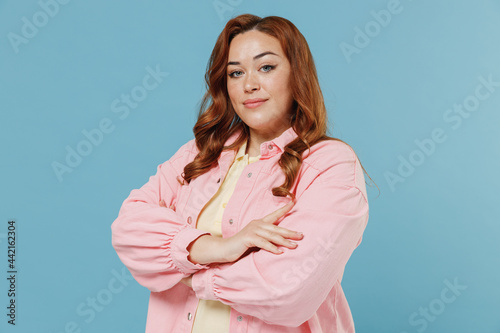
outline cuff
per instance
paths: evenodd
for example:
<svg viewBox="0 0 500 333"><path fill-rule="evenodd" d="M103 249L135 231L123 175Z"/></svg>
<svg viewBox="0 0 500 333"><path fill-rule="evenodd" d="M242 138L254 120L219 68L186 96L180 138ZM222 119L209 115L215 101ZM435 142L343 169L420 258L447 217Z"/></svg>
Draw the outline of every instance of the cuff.
<svg viewBox="0 0 500 333"><path fill-rule="evenodd" d="M214 290L215 290L213 285L214 277L214 269L217 269L213 267L206 270L196 272L192 277L192 288L195 293L197 298L207 300L218 300L215 295Z"/></svg>
<svg viewBox="0 0 500 333"><path fill-rule="evenodd" d="M188 225L187 225L177 233L174 237L172 241L171 248L171 254L173 262L181 272L187 275L193 274L201 269L206 269L210 267L208 265L198 264L193 263L187 259L189 254L187 249L188 245L196 239L201 236L206 234L210 235L209 232L194 228Z"/></svg>

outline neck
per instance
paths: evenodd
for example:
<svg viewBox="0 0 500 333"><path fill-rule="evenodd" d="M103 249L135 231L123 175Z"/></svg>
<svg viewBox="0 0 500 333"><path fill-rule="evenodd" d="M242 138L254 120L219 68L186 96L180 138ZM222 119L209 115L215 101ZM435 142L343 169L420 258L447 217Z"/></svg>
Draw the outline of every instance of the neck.
<svg viewBox="0 0 500 333"><path fill-rule="evenodd" d="M250 135L248 139L247 138L247 143L245 153L249 155L249 157L254 157L260 155L260 146L259 144L256 148L252 143Z"/></svg>

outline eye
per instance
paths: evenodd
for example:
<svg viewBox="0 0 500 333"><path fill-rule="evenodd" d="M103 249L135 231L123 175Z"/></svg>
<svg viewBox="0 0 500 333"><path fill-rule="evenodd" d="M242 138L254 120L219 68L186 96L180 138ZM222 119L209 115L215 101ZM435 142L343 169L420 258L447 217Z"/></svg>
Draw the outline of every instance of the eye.
<svg viewBox="0 0 500 333"><path fill-rule="evenodd" d="M268 68L268 70L264 70L264 72L269 72L275 68L277 66L269 65L265 65L261 67L262 69L267 68Z"/></svg>
<svg viewBox="0 0 500 333"><path fill-rule="evenodd" d="M239 75L236 76L235 73L241 73L241 71L236 71L238 70L234 71L228 74L228 76L232 77L231 78L235 77L239 77Z"/></svg>

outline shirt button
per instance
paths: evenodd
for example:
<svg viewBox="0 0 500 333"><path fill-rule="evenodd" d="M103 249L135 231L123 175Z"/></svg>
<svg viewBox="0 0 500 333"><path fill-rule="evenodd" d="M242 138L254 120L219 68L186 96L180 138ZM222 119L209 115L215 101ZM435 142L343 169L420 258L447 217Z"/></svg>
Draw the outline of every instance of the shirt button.
<svg viewBox="0 0 500 333"><path fill-rule="evenodd" d="M230 219L229 222L231 224L233 224L233 219Z"/></svg>
<svg viewBox="0 0 500 333"><path fill-rule="evenodd" d="M243 320L242 316L238 316L237 319L238 321L242 321Z"/></svg>
<svg viewBox="0 0 500 333"><path fill-rule="evenodd" d="M273 149L273 145L268 145L268 149L272 150Z"/></svg>
<svg viewBox="0 0 500 333"><path fill-rule="evenodd" d="M192 315L191 312L189 312L187 317L189 321L190 320L192 319Z"/></svg>
<svg viewBox="0 0 500 333"><path fill-rule="evenodd" d="M188 224L191 224L192 223L192 219L190 215L187 219Z"/></svg>
<svg viewBox="0 0 500 333"><path fill-rule="evenodd" d="M252 174L251 172L247 174L248 179L249 178L253 175Z"/></svg>

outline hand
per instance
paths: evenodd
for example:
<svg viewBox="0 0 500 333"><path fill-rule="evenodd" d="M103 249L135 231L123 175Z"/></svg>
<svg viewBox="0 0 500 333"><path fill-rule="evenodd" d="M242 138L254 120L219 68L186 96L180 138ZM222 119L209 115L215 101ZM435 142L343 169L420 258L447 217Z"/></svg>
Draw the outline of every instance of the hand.
<svg viewBox="0 0 500 333"><path fill-rule="evenodd" d="M291 202L262 218L250 222L241 230L235 235L231 237L222 239L222 251L227 262L232 262L237 260L250 249L254 247L268 251L275 254L279 254L283 252L277 246L284 246L291 249L295 249L298 245L288 239L300 240L304 237L302 234L279 226L277 221L289 211L295 203L292 200Z"/></svg>

